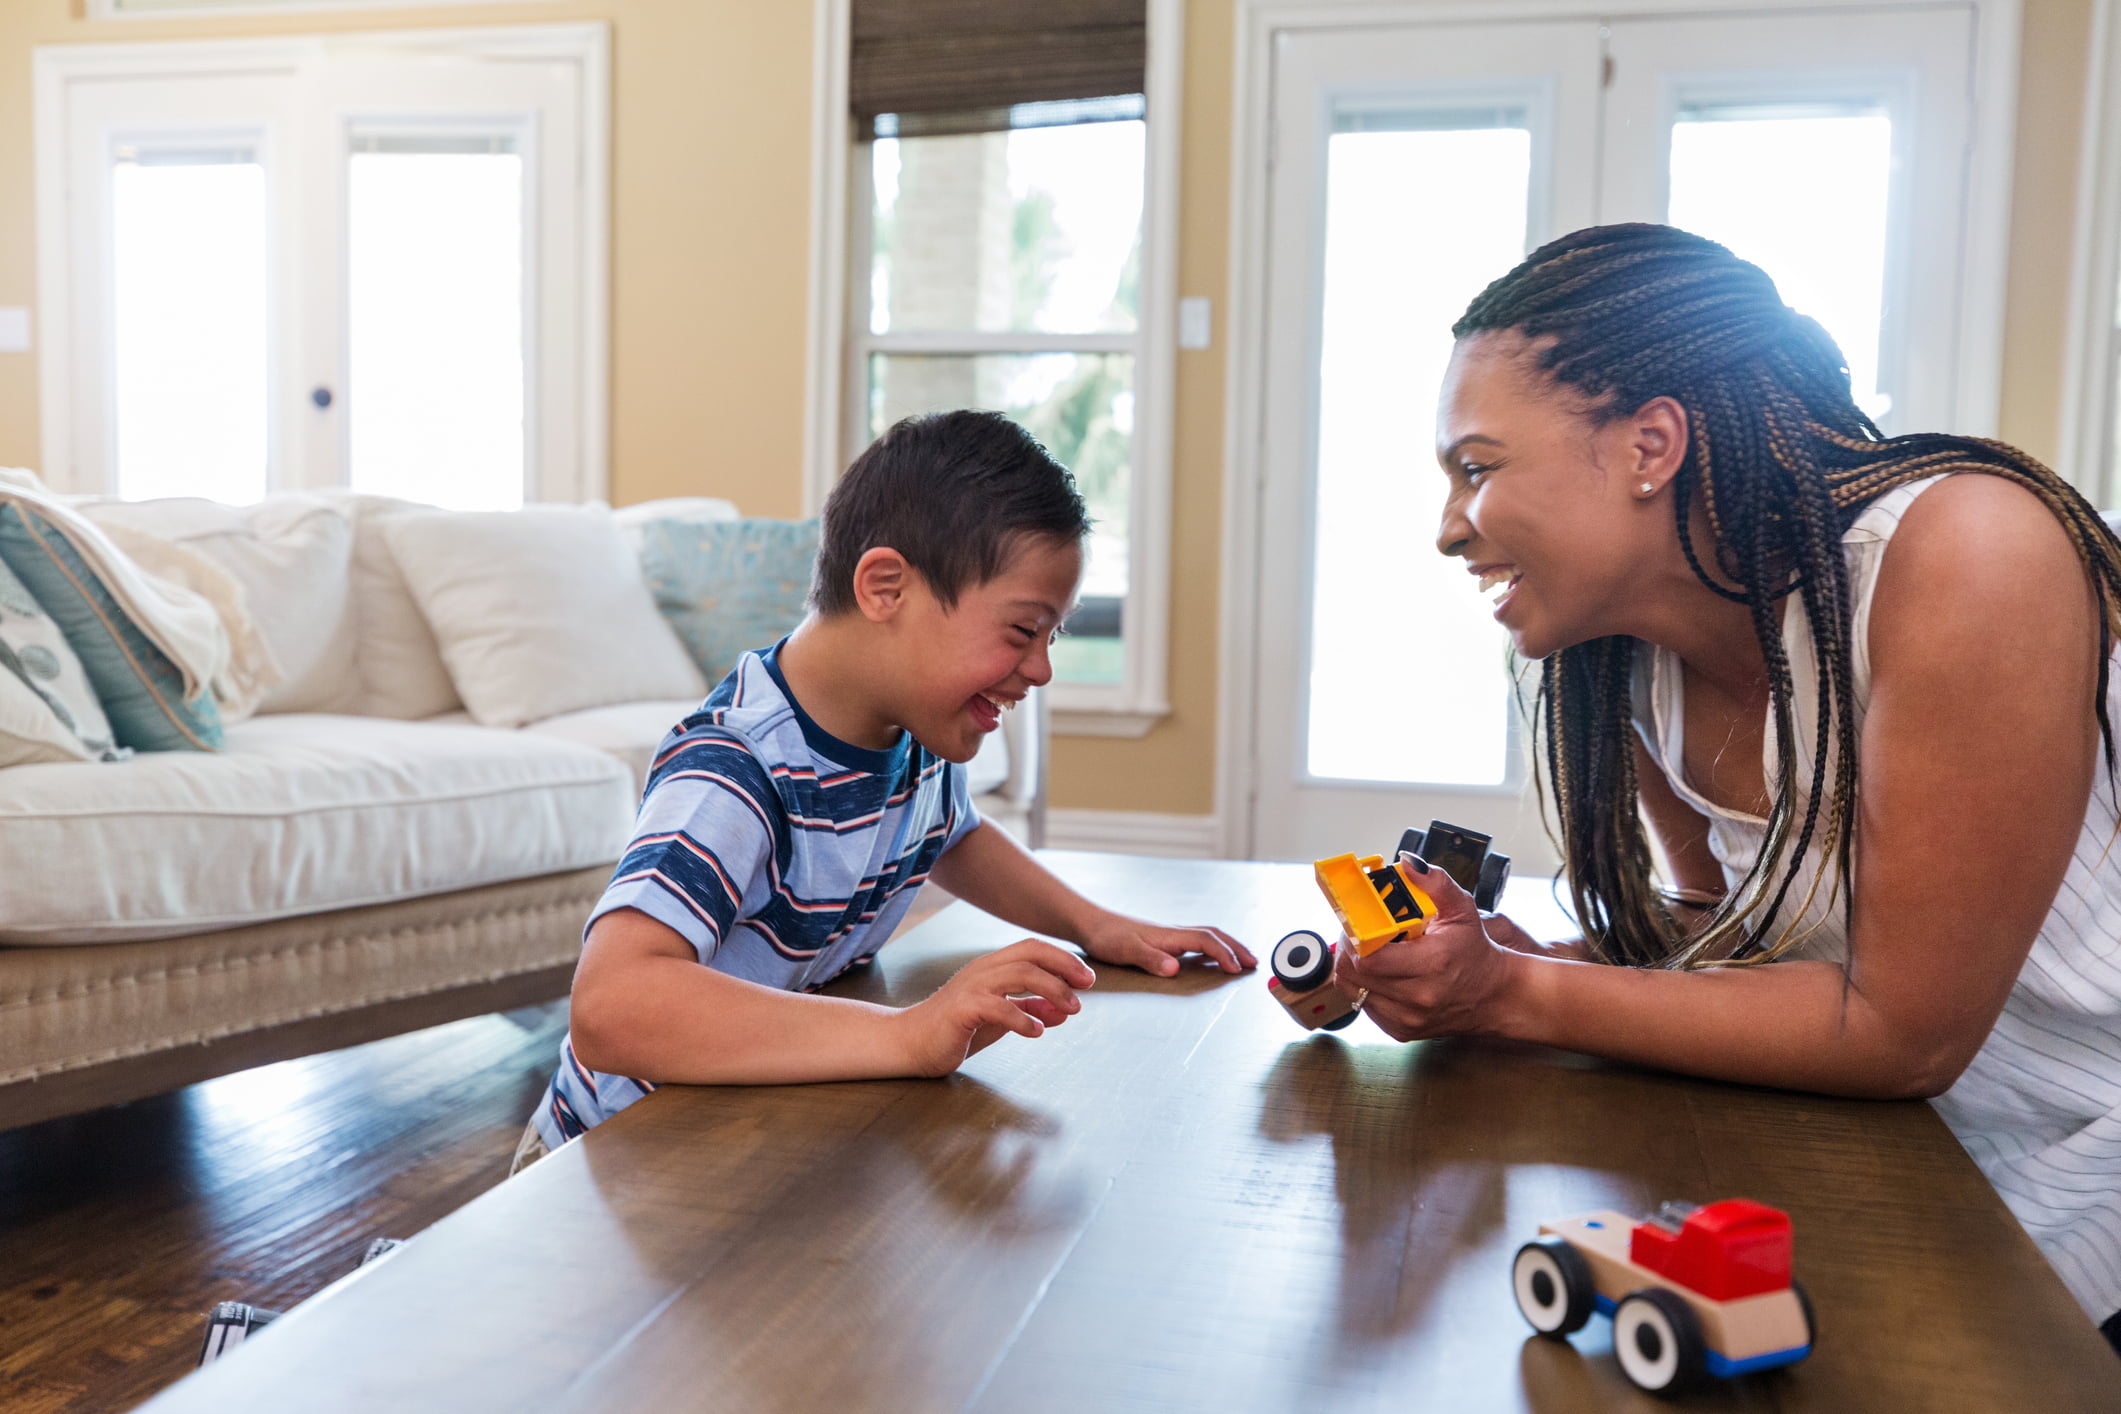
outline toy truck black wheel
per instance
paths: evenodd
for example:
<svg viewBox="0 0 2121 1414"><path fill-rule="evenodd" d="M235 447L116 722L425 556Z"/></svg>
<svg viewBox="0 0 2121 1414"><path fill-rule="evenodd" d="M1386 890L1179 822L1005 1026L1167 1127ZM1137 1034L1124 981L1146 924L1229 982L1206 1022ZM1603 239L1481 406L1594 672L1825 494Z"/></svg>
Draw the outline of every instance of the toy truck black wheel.
<svg viewBox="0 0 2121 1414"><path fill-rule="evenodd" d="M1520 1248L1513 1263L1512 1277L1517 1306L1537 1334L1559 1340L1584 1327L1594 1309L1595 1283L1587 1262L1579 1252L1562 1237L1548 1236L1527 1243Z"/></svg>
<svg viewBox="0 0 2121 1414"><path fill-rule="evenodd" d="M1276 945L1270 957L1270 968L1277 981L1292 993L1303 993L1320 986L1331 977L1334 965L1334 950L1317 932L1298 930L1283 937Z"/></svg>
<svg viewBox="0 0 2121 1414"><path fill-rule="evenodd" d="M1361 1014L1360 1009L1350 1012L1317 1028L1323 1031L1337 1031L1346 1028L1354 1023Z"/></svg>
<svg viewBox="0 0 2121 1414"><path fill-rule="evenodd" d="M1511 864L1508 856L1491 853L1483 859L1474 896L1477 908L1484 912L1493 912L1498 909L1509 877Z"/></svg>
<svg viewBox="0 0 2121 1414"><path fill-rule="evenodd" d="M1668 1289L1653 1287L1630 1293L1616 1306L1613 1317L1613 1348L1624 1375L1639 1388L1659 1396L1673 1396L1699 1383L1706 1371L1705 1346L1697 1318L1684 1299Z"/></svg>

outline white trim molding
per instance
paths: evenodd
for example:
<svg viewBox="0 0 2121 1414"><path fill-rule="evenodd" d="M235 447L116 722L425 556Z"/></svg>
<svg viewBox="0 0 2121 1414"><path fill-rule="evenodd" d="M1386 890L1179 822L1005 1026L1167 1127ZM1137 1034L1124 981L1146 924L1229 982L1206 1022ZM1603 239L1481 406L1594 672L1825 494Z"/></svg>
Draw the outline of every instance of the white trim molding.
<svg viewBox="0 0 2121 1414"><path fill-rule="evenodd" d="M131 7L118 0L86 0L86 18L93 21L151 21L175 19L250 17L376 9L438 9L458 5L509 3L513 0L194 0L182 5Z"/></svg>
<svg viewBox="0 0 2121 1414"><path fill-rule="evenodd" d="M1129 534L1132 551L1123 643L1125 665L1121 683L1056 683L1051 691L1052 729L1056 735L1142 736L1169 715L1168 670L1172 478L1176 381L1179 184L1183 95L1185 0L1146 0L1147 60L1144 86L1148 117L1140 290L1142 328L1135 335L866 334L864 273L853 265L867 250L868 183L854 163L848 88L850 0L814 0L810 299L802 462L805 506L811 514L821 508L848 457L868 440L848 399L861 380L860 355L870 352L1129 352L1135 355L1135 406Z"/></svg>
<svg viewBox="0 0 2121 1414"><path fill-rule="evenodd" d="M1275 59L1282 38L1299 33L1439 23L1640 18L1938 8L1935 0L1549 0L1232 0L1235 10L1229 284L1225 300L1228 349L1224 404L1224 488L1221 548L1216 795L1217 853L1250 858L1258 723L1253 691L1259 662L1257 577L1252 571L1259 538L1265 396L1264 383ZM1954 380L1957 432L1994 436L1999 415L2021 0L1963 0L1974 17L1973 127L1966 159L1966 223L1961 237L1963 292ZM2105 309L2113 307L2110 260Z"/></svg>
<svg viewBox="0 0 2121 1414"><path fill-rule="evenodd" d="M2114 0L2094 0L2092 34L2088 50L2069 303L2056 471L2102 508L2121 504L2121 470L2115 467L2117 373L2121 375L2121 328L2117 328L2117 294L2121 294L2121 91L2121 23L2117 23Z"/></svg>
<svg viewBox="0 0 2121 1414"><path fill-rule="evenodd" d="M1222 829L1216 816L1053 808L1047 815L1045 846L1051 848L1096 851L1177 858L1217 858Z"/></svg>

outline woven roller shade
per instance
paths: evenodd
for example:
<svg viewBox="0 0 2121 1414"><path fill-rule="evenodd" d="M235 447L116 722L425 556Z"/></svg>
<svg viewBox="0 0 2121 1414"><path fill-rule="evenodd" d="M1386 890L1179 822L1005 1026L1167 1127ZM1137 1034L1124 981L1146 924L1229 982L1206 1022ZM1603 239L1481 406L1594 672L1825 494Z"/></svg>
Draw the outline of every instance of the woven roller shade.
<svg viewBox="0 0 2121 1414"><path fill-rule="evenodd" d="M1008 111L1017 105L1141 93L1145 84L1146 0L853 0L849 91L852 112L865 136L872 135L879 114L916 115L929 120L917 125L921 131L970 131L1009 126Z"/></svg>

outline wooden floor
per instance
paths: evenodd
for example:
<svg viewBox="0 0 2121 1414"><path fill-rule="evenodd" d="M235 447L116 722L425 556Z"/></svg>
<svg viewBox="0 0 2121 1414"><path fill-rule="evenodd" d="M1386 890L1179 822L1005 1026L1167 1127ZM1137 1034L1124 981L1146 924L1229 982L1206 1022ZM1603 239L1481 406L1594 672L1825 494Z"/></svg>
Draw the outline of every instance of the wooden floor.
<svg viewBox="0 0 2121 1414"><path fill-rule="evenodd" d="M129 1410L194 1367L211 1306L230 1299L283 1310L355 1267L372 1237L411 1236L505 1178L523 1124L551 1073L566 1023L564 1001L503 1015L477 1018L325 1055L252 1070L137 1103L0 1133L0 1410L18 1414Z"/></svg>
<svg viewBox="0 0 2121 1414"><path fill-rule="evenodd" d="M0 1411L10 1414L100 1414L131 1409L196 1366L208 1311L228 1299L283 1311L352 1269L375 1236L410 1237L504 1179L524 1124L551 1074L566 1025L566 1004L555 1002L248 1071L140 1102L0 1133ZM952 901L932 884L923 890L900 929L913 927Z"/></svg>

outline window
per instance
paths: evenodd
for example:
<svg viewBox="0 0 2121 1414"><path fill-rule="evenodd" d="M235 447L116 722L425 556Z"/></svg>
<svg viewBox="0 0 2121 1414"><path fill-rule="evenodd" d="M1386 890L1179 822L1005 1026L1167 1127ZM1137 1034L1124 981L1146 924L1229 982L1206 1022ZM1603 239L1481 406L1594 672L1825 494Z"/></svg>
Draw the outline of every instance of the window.
<svg viewBox="0 0 2121 1414"><path fill-rule="evenodd" d="M1074 472L1094 522L1080 604L1054 650L1058 728L1139 734L1164 710L1164 558L1167 554L1170 322L1168 226L1152 174L1175 153L1175 137L1150 94L1147 33L1158 24L1175 31L1176 0L1071 0L1042 10L1036 33L982 35L926 22L935 0L854 0L850 104L858 128L850 154L845 352L832 473L899 418L963 406L1000 410L1023 424Z"/></svg>
<svg viewBox="0 0 2121 1414"><path fill-rule="evenodd" d="M1074 472L1094 520L1080 607L1054 651L1056 677L1074 683L1119 684L1124 680L1123 636L1128 583L1145 124L1139 94L1124 99L1030 106L1027 119L1046 124L967 134L896 137L896 121L883 120L869 149L871 258L867 318L858 338L867 414L860 427L864 444L907 415L961 407L997 408L1024 425Z"/></svg>
<svg viewBox="0 0 2121 1414"><path fill-rule="evenodd" d="M343 486L469 509L507 509L531 499L582 499L603 494L603 26L579 25L368 37L361 47L310 39L213 41L37 50L40 126L40 205L51 213L40 249L47 337L44 350L46 472L68 490L142 496L197 495L239 504L278 489Z"/></svg>

